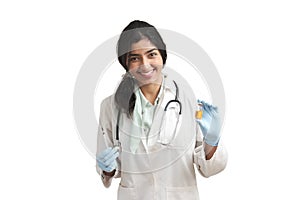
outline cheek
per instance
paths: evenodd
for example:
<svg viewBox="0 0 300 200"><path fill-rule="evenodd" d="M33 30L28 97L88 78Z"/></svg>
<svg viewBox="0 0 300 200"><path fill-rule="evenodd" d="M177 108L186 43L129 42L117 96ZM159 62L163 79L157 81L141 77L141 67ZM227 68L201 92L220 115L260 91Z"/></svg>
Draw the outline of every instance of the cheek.
<svg viewBox="0 0 300 200"><path fill-rule="evenodd" d="M160 70L162 70L163 66L163 62L161 61L157 61L154 65Z"/></svg>
<svg viewBox="0 0 300 200"><path fill-rule="evenodd" d="M132 64L128 65L128 68L130 72L136 72L139 67L140 66L135 64Z"/></svg>
<svg viewBox="0 0 300 200"><path fill-rule="evenodd" d="M161 57L157 57L156 59L151 60L151 62L148 62L152 65L158 67L162 67L163 65L163 61Z"/></svg>
<svg viewBox="0 0 300 200"><path fill-rule="evenodd" d="M135 65L131 65L128 67L128 72L129 70L130 74L135 75L137 74L137 71L139 67Z"/></svg>
<svg viewBox="0 0 300 200"><path fill-rule="evenodd" d="M157 65L163 66L163 60L161 56L157 59Z"/></svg>

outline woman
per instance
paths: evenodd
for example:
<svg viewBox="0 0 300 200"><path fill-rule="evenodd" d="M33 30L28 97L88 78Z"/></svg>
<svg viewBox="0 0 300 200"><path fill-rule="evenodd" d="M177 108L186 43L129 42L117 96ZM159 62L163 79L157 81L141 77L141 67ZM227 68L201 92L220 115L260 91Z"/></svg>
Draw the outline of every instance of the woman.
<svg viewBox="0 0 300 200"><path fill-rule="evenodd" d="M202 119L196 122L194 113L197 109L196 99L189 93L190 89L178 75L171 71L167 74L162 72L167 59L166 46L157 30L151 25L145 22L135 20L124 29L120 36L117 47L119 63L125 68L126 72L115 93L104 100L101 105L97 150L97 172L101 175L104 186L109 187L113 178L121 178L118 193L118 199L123 200L140 199L187 199L191 200L199 198L194 167L194 165L205 178L218 173L225 168L227 160L226 152L219 143L220 135L220 126L217 108L202 101L203 111Z"/></svg>

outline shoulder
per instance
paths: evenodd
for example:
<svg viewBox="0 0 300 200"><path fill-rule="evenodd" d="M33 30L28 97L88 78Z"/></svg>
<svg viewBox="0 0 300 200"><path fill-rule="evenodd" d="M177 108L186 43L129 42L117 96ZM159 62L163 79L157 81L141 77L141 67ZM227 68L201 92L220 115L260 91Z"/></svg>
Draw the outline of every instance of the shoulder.
<svg viewBox="0 0 300 200"><path fill-rule="evenodd" d="M100 108L100 112L103 113L111 114L115 111L113 110L116 110L116 107L114 99L114 95L115 94L111 95L102 100Z"/></svg>
<svg viewBox="0 0 300 200"><path fill-rule="evenodd" d="M105 107L113 104L114 100L114 95L115 94L111 95L103 99L101 103L101 107L104 106Z"/></svg>

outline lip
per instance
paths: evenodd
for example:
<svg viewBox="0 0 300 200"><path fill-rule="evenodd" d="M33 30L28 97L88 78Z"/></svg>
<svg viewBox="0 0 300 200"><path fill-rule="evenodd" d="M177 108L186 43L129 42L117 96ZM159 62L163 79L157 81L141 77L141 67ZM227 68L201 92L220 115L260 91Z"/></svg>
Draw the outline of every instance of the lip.
<svg viewBox="0 0 300 200"><path fill-rule="evenodd" d="M157 69L153 69L143 72L138 72L138 74L140 74L143 78L147 78L147 79L152 77L154 73L156 70Z"/></svg>

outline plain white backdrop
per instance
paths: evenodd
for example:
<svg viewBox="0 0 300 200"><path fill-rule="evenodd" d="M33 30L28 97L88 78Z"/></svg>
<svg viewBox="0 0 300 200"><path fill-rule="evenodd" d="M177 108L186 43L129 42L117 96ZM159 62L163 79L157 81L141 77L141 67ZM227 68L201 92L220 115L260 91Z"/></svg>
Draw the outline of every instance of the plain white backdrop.
<svg viewBox="0 0 300 200"><path fill-rule="evenodd" d="M198 176L198 184L201 200L226 199L299 199L299 153L300 149L298 145L300 101L299 92L299 57L300 49L299 6L296 0L276 1L259 0L246 1L157 1L36 1L0 1L0 87L1 91L0 118L1 122L0 129L1 136L0 143L0 199L116 199L118 180L108 189L104 188L95 170L95 162L83 146L77 133L73 118L73 95L74 85L81 66L90 53L103 42L119 33L131 21L135 19L145 20L159 28L172 30L183 34L198 43L208 54L215 64L221 76L225 90L227 104L223 138L229 153L229 161L226 170L220 174L208 179Z"/></svg>

